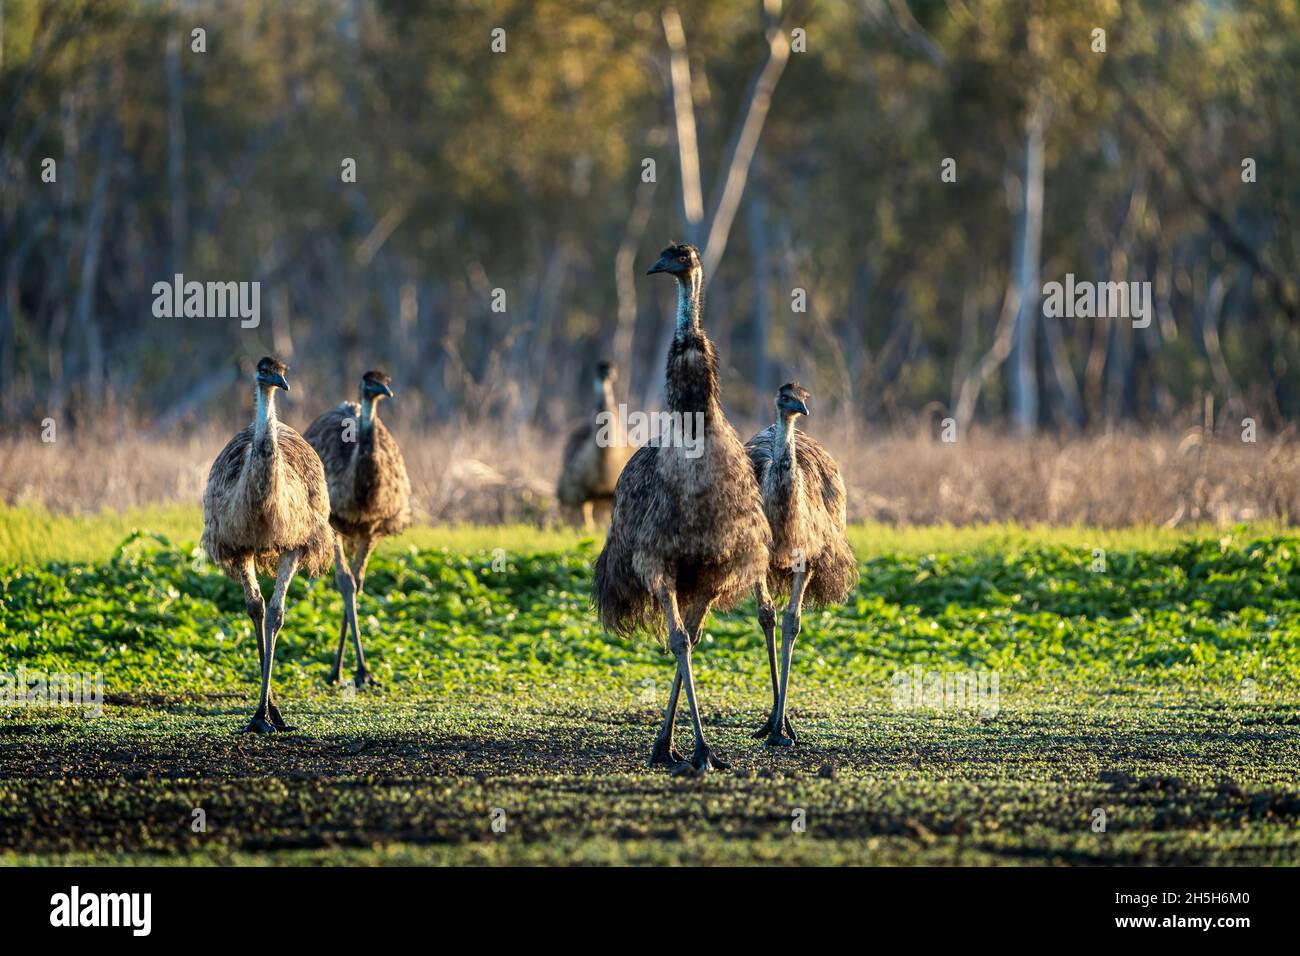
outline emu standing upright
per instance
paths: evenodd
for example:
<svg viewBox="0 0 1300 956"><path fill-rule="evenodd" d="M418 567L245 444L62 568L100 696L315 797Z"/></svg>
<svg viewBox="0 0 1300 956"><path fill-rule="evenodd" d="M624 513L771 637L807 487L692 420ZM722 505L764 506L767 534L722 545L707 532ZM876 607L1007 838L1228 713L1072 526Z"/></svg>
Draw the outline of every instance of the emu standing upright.
<svg viewBox="0 0 1300 956"><path fill-rule="evenodd" d="M666 623L668 647L676 659L676 672L662 726L653 746L649 764L667 763L676 768L686 763L673 746L673 727L680 689L685 687L696 743L688 765L696 771L728 767L704 740L692 670L692 654L701 637L703 621L711 608L731 606L765 577L771 535L749 461L721 406L715 349L701 326L703 273L697 248L687 244L667 247L647 274L668 273L678 281L677 327L667 358L666 404L675 422L672 434L640 448L628 462L617 485L609 534L595 567L594 598L604 625L620 635Z"/></svg>
<svg viewBox="0 0 1300 956"><path fill-rule="evenodd" d="M804 601L818 606L845 601L858 581L856 559L846 538L846 493L837 465L817 441L793 426L798 415L808 416L809 392L794 382L782 386L776 397L776 422L750 440L745 446L762 493L763 507L772 531L771 559L766 579L755 586L759 623L765 634L773 693L773 705L767 722L753 735L771 746L793 746L798 739L786 713L786 698L792 649L801 628L801 612ZM790 597L783 619L780 677L778 681L774 631L775 613L769 588Z"/></svg>
<svg viewBox="0 0 1300 956"><path fill-rule="evenodd" d="M357 689L374 682L365 664L355 605L363 587L367 563L376 538L401 533L410 523L410 484L401 452L394 438L378 417L378 401L393 396L388 375L372 370L363 375L358 402L345 402L319 416L305 432L305 438L318 453L324 465L329 491L330 523L346 541L353 560L349 570L341 541L335 541L336 584L343 598L344 614L330 684L339 681L347 634L351 631L357 666L353 681Z"/></svg>
<svg viewBox="0 0 1300 956"><path fill-rule="evenodd" d="M275 702L271 681L276 639L283 623L285 595L293 575L300 570L313 578L329 567L335 536L329 525L329 501L324 470L317 454L293 428L278 422L275 411L275 390L289 390L285 364L269 356L260 360L256 372L256 418L227 444L212 464L204 496L204 530L201 544L210 558L245 589L247 611L254 625L261 668L261 687L258 707L245 731L261 733L288 730ZM258 568L277 577L270 605L265 604L256 575Z"/></svg>
<svg viewBox="0 0 1300 956"><path fill-rule="evenodd" d="M589 529L594 528L594 507L611 503L619 476L630 455L613 387L617 377L617 370L613 363L603 360L597 364L595 380L595 415L572 432L564 450L561 475L557 483L557 498L566 508L581 509L584 526Z"/></svg>

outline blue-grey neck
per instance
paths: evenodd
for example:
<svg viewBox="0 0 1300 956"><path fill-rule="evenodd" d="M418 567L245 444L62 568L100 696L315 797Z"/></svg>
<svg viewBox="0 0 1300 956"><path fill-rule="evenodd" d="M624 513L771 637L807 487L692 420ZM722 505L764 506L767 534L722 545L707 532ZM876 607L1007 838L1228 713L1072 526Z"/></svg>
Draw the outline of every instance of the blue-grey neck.
<svg viewBox="0 0 1300 956"><path fill-rule="evenodd" d="M256 402L256 411L254 423L254 437L258 441L269 433L273 433L277 422L275 404L275 387L258 383L255 394Z"/></svg>
<svg viewBox="0 0 1300 956"><path fill-rule="evenodd" d="M680 338L692 333L699 333L702 308L702 270L697 268L688 273L685 277L679 279L679 297L677 315L676 336Z"/></svg>
<svg viewBox="0 0 1300 956"><path fill-rule="evenodd" d="M615 399L612 380L607 378L603 379L597 378L595 382L595 395L597 411L609 411L615 408Z"/></svg>
<svg viewBox="0 0 1300 956"><path fill-rule="evenodd" d="M795 462L795 415L779 410L775 424L774 460L780 460L788 454L792 466Z"/></svg>

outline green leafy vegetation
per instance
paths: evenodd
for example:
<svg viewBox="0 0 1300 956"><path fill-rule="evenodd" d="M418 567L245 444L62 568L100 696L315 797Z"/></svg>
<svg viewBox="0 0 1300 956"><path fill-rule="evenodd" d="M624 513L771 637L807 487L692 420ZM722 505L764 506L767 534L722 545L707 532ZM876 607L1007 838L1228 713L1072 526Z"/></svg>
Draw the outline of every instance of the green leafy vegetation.
<svg viewBox="0 0 1300 956"><path fill-rule="evenodd" d="M462 542L461 550L396 543L372 561L361 609L368 659L383 688L351 694L324 685L342 608L329 578L295 581L275 665L284 711L298 731L262 740L235 734L253 705L256 653L240 590L202 560L188 539L138 531L95 560L0 564L0 671L102 672L107 702L102 719L51 707L0 710L0 848L7 862L556 862L1221 862L1300 862L1300 714L1293 703L1300 676L1300 539L1249 528L1211 537L1148 531L855 528L863 582L847 607L806 613L793 676L792 708L802 742L794 753L772 753L748 737L767 707L766 657L750 606L713 618L697 660L707 731L736 770L696 781L642 768L672 668L652 637L626 642L602 633L587 602L597 542L573 533L491 528L416 531L417 540ZM891 683L899 673L997 672L997 712L896 706ZM188 827L191 809L203 806L213 825L202 834ZM792 811L807 809L807 833L791 832ZM511 821L503 835L490 829L494 806ZM1110 819L1105 834L1089 828L1096 807Z"/></svg>

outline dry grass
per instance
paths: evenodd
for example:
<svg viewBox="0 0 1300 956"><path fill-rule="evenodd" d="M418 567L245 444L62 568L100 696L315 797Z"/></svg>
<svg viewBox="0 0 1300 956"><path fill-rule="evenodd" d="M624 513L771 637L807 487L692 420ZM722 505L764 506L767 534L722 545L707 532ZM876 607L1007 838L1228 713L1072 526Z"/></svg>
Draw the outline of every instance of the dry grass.
<svg viewBox="0 0 1300 956"><path fill-rule="evenodd" d="M848 486L850 518L897 524L977 524L991 522L1112 527L1143 525L1229 524L1259 520L1287 523L1300 512L1300 442L1294 434L1261 435L1257 444L1242 443L1235 435L1212 437L1197 429L1174 433L1123 433L1065 438L1047 436L1023 442L993 432L976 433L954 445L912 434L868 434L822 420L810 421L810 429L839 460ZM85 512L200 500L210 463L229 435L212 430L182 438L154 439L130 436L115 440L62 437L50 445L32 439L0 441L0 500L8 504L40 504L54 511ZM418 518L425 523L547 523L559 519L552 496L562 443L540 430L524 428L506 434L451 428L400 437L412 480Z"/></svg>
<svg viewBox="0 0 1300 956"><path fill-rule="evenodd" d="M1048 436L1021 442L999 434L976 434L964 443L946 444L926 438L894 435L860 443L830 442L846 475L850 516L898 524L970 524L1011 521L1024 525L1082 525L1107 528L1141 525L1228 525L1246 521L1288 523L1300 513L1300 444L1294 435L1263 437L1253 444L1192 429L1182 433L1122 433L1064 438Z"/></svg>

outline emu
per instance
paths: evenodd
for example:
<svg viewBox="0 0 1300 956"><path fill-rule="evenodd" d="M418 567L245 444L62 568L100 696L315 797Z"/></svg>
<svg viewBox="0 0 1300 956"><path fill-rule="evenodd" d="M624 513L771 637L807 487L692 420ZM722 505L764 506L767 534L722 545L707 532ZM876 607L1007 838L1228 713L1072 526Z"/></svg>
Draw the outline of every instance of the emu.
<svg viewBox="0 0 1300 956"><path fill-rule="evenodd" d="M759 622L765 636L774 699L767 722L753 734L771 746L793 746L798 738L786 712L788 681L793 646L800 631L802 605L807 602L815 606L843 603L859 581L856 559L846 537L846 492L837 464L817 441L795 427L795 418L810 415L807 402L811 394L795 382L782 385L776 397L776 422L745 444L762 495L763 507L772 532L771 558L766 578L754 586ZM781 663L779 681L775 648L775 613L771 593L790 596L782 621Z"/></svg>
<svg viewBox="0 0 1300 956"><path fill-rule="evenodd" d="M309 427L303 436L321 457L328 485L331 524L352 554L352 563L349 569L342 540L335 540L336 585L343 599L344 613L333 667L328 681L332 684L339 681L347 636L350 629L357 663L353 684L358 688L376 683L366 667L355 604L363 588L368 560L377 537L399 534L410 524L410 484L402 455L394 438L378 417L378 402L393 395L390 378L380 370L366 371L360 383L359 402L345 402L319 416Z"/></svg>
<svg viewBox="0 0 1300 956"><path fill-rule="evenodd" d="M666 273L678 281L677 324L666 365L666 404L676 419L701 415L704 439L691 453L673 436L635 451L616 486L611 524L604 547L596 562L593 595L603 625L619 635L666 626L667 646L676 659L676 671L662 727L656 737L649 762L697 772L729 767L705 741L693 677L692 656L709 609L732 606L762 580L767 571L770 534L757 484L743 447L721 407L715 349L701 326L703 273L698 250L692 245L669 245L647 274ZM685 688L696 743L689 762L673 747L674 722L680 691Z"/></svg>
<svg viewBox="0 0 1300 956"><path fill-rule="evenodd" d="M557 485L556 495L561 504L571 509L581 509L584 527L594 528L594 512L597 505L606 506L613 500L614 490L620 474L630 455L614 391L617 369L613 363L603 359L596 367L595 386L595 417L573 430L564 449L562 469Z"/></svg>
<svg viewBox="0 0 1300 956"><path fill-rule="evenodd" d="M244 588L247 610L256 635L261 670L261 686L258 707L245 732L267 733L289 730L278 709L271 684L276 639L283 623L285 598L292 577L298 570L314 578L329 567L334 534L329 525L329 500L324 470L318 455L294 429L277 421L274 396L277 389L289 390L285 364L268 355L258 362L255 379L256 413L253 423L236 434L215 459L210 471L204 497L204 530L201 543L209 558ZM269 606L264 600L257 578L257 570L277 576Z"/></svg>

